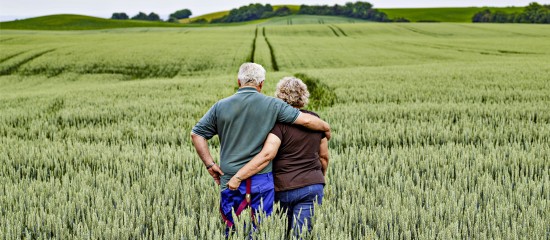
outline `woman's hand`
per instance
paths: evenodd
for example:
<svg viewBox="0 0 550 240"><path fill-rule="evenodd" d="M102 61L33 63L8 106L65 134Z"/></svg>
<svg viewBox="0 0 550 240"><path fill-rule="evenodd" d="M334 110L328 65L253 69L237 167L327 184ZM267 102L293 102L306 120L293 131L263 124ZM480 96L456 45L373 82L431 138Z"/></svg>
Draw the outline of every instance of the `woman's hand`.
<svg viewBox="0 0 550 240"><path fill-rule="evenodd" d="M240 185L241 181L242 180L240 180L235 176L233 176L227 184L227 187L231 190L237 190Z"/></svg>

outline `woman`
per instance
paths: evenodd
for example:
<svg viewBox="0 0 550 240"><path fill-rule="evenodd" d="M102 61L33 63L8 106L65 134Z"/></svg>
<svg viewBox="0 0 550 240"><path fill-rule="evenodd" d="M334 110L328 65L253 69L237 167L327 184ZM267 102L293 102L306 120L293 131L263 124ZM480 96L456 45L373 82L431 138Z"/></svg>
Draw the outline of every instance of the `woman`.
<svg viewBox="0 0 550 240"><path fill-rule="evenodd" d="M241 182L264 168L274 159L273 166L275 192L275 201L279 201L283 210L287 212L288 222L287 234L293 228L297 236L305 223L310 232L312 228L311 219L313 213L314 203L322 204L324 180L328 165L328 141L323 133L309 130L300 126L277 123L268 135L261 152L235 174L228 183L229 189L237 189ZM318 117L315 113L300 109L308 103L309 93L305 84L299 79L292 77L285 77L277 84L276 96L304 113L312 114Z"/></svg>

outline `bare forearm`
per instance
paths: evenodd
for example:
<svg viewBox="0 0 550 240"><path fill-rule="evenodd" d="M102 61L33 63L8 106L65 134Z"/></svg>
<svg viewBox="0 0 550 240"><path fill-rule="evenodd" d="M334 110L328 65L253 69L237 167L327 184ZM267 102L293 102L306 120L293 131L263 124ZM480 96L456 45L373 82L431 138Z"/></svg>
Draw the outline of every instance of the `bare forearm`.
<svg viewBox="0 0 550 240"><path fill-rule="evenodd" d="M242 179L246 179L254 175L259 172L267 166L272 159L268 154L261 154L261 153L255 157L248 163L235 174L235 176L237 176Z"/></svg>
<svg viewBox="0 0 550 240"><path fill-rule="evenodd" d="M321 119L310 114L300 114L300 119L303 115L302 127L303 126L312 130L325 132L330 131L330 125Z"/></svg>
<svg viewBox="0 0 550 240"><path fill-rule="evenodd" d="M329 162L328 158L320 158L320 160L321 162L323 175L327 175L326 174L328 168L328 164Z"/></svg>
<svg viewBox="0 0 550 240"><path fill-rule="evenodd" d="M307 128L312 130L325 132L330 131L330 125L324 121L314 115L301 113L297 119L296 118L295 124L301 125Z"/></svg>
<svg viewBox="0 0 550 240"><path fill-rule="evenodd" d="M259 154L258 154L243 167L237 172L235 176L239 177L241 179L245 179L250 177L254 175L262 170L268 165L270 161L274 159L276 155L281 142L279 138L275 135L270 133L266 139L264 146Z"/></svg>
<svg viewBox="0 0 550 240"><path fill-rule="evenodd" d="M323 175L327 175L326 174L328 167L329 159L328 140L325 138L324 137L321 141L319 155L322 168Z"/></svg>
<svg viewBox="0 0 550 240"><path fill-rule="evenodd" d="M200 158L203 162L208 172L213 178L216 183L216 184L220 185L220 176L225 174L223 172L218 165L216 165L210 153L208 146L207 140L204 138L198 135L196 135L192 133L191 135L193 144Z"/></svg>
<svg viewBox="0 0 550 240"><path fill-rule="evenodd" d="M331 134L330 125L324 121L317 117L313 115L305 113L300 113L300 114L294 123L294 124L301 125L312 130L324 132L327 139L328 141L331 137Z"/></svg>
<svg viewBox="0 0 550 240"><path fill-rule="evenodd" d="M199 156L199 157L203 162L207 166L213 163L214 163L214 161L211 155L208 147L207 140L200 136L199 135L191 134L193 144Z"/></svg>

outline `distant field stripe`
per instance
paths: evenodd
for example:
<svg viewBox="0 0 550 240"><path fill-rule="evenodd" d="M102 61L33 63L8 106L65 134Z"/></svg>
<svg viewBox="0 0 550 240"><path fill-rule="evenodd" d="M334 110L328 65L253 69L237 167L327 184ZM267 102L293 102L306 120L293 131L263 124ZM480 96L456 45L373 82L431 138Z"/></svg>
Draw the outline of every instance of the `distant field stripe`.
<svg viewBox="0 0 550 240"><path fill-rule="evenodd" d="M334 34L335 35L338 37L341 37L339 35L333 27L329 26L328 26L332 31Z"/></svg>
<svg viewBox="0 0 550 240"><path fill-rule="evenodd" d="M448 34L436 33L425 31L411 27L400 25L396 25L398 26L405 29L410 31L416 33L428 36L436 37L447 36L451 36L454 34Z"/></svg>
<svg viewBox="0 0 550 240"><path fill-rule="evenodd" d="M276 59L275 55L274 50L267 37L265 31L265 27L263 27L262 32L262 33L270 51L272 66L274 71L279 71L279 68Z"/></svg>
<svg viewBox="0 0 550 240"><path fill-rule="evenodd" d="M0 75L7 75L11 74L19 69L19 67L47 53L55 51L55 49L51 49L49 50L43 51L33 55L25 59L24 59L16 64L12 65L14 66L9 66L8 68L0 70Z"/></svg>
<svg viewBox="0 0 550 240"><path fill-rule="evenodd" d="M4 42L9 41L15 39L15 37L11 37L11 38L0 39L0 42Z"/></svg>
<svg viewBox="0 0 550 240"><path fill-rule="evenodd" d="M342 33L342 35L343 35L347 37L348 35L339 27L335 25L331 25Z"/></svg>
<svg viewBox="0 0 550 240"><path fill-rule="evenodd" d="M523 52L519 51L503 50L496 50L499 52L505 54L536 54L538 53L530 52Z"/></svg>

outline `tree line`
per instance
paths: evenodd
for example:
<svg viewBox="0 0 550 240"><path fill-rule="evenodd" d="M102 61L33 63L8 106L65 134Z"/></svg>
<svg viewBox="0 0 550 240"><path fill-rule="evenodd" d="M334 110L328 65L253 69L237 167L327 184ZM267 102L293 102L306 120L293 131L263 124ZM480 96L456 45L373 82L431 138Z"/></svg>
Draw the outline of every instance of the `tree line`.
<svg viewBox="0 0 550 240"><path fill-rule="evenodd" d="M152 12L148 14L141 12L130 18L126 13L122 12L116 12L118 13L113 13L111 19L122 20L126 20L130 19L134 20L155 21L163 21L158 14ZM183 9L175 12L169 15L168 22L176 22L180 19L190 18L188 17L192 15L192 14L191 10L187 9Z"/></svg>
<svg viewBox="0 0 550 240"><path fill-rule="evenodd" d="M242 6L236 9L230 10L228 15L216 19L212 19L211 23L221 23L240 22L268 18L276 16L283 16L290 15L291 13L290 9L285 6L279 8L275 11L271 4L262 5L262 4L257 3L255 4L250 4L246 6Z"/></svg>
<svg viewBox="0 0 550 240"><path fill-rule="evenodd" d="M354 3L349 2L342 6L337 4L333 6L323 5L310 6L306 5L301 5L300 7L299 14L318 15L341 16L361 19L380 22L386 22L391 21L386 14L375 9L371 3L358 1Z"/></svg>
<svg viewBox="0 0 550 240"><path fill-rule="evenodd" d="M373 5L367 2L347 3L344 5L339 5L337 4L333 6L325 5L316 5L312 6L308 5L301 5L298 14L315 15L341 16L381 22L391 21L386 14L375 9L373 9ZM211 21L213 23L223 23L248 21L272 17L275 16L284 16L292 14L288 7L282 7L275 10L270 4L263 5L261 4L250 4L230 11L228 15Z"/></svg>
<svg viewBox="0 0 550 240"><path fill-rule="evenodd" d="M386 14L375 9L371 3L358 1L353 3L349 2L344 5L340 5L336 4L332 6L326 5L301 5L297 14L313 15L342 16L380 22L410 22L405 18L390 19ZM550 5L543 5L533 2L528 5L522 13L507 13L500 11L493 11L486 9L475 14L472 18L473 22L519 23L550 23ZM228 14L220 18L211 20L211 23L222 23L241 22L268 18L276 16L285 16L293 14L291 10L285 6L276 9L270 4L251 4L230 10ZM130 18L126 13L122 12L112 13L111 19L125 20L130 19L134 20L157 21L163 21L158 14L152 12L148 14L140 12ZM187 9L181 9L169 15L168 22L177 22L181 19L189 18L192 14L191 10ZM193 21L192 23L209 23L206 19L201 18Z"/></svg>
<svg viewBox="0 0 550 240"><path fill-rule="evenodd" d="M510 13L510 14L499 11L492 12L489 8L475 14L472 19L473 22L484 22L507 23L539 23L550 24L550 5L541 5L535 2L533 2L526 7L523 12L519 13Z"/></svg>

